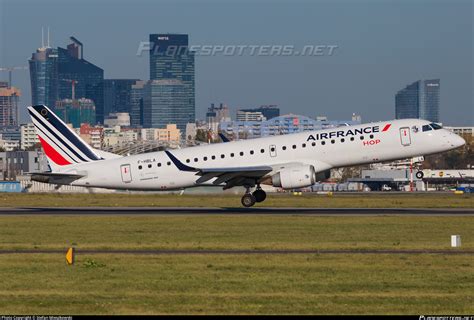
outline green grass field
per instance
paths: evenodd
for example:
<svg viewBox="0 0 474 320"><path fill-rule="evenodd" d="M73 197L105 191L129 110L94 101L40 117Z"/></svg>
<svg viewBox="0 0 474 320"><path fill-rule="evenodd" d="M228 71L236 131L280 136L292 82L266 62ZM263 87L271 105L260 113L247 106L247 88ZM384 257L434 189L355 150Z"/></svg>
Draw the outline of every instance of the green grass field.
<svg viewBox="0 0 474 320"><path fill-rule="evenodd" d="M199 195L142 194L117 193L113 194L67 194L63 193L53 194L35 194L27 193L21 194L5 193L0 195L0 207L89 207L93 206L120 207L241 207L240 195L217 194ZM333 196L321 195L307 193L302 196L295 196L290 194L280 195L269 194L266 201L255 205L259 207L291 207L352 208L380 208L384 207L407 208L474 208L474 196L469 194L461 195L456 195L452 193L428 193L424 194L392 193L383 194L375 193L334 194Z"/></svg>
<svg viewBox="0 0 474 320"><path fill-rule="evenodd" d="M472 314L474 310L473 297L474 288L473 259L460 256L418 255L338 255L218 256L152 256L96 255L89 257L79 257L73 267L65 266L62 255L8 255L0 260L1 281L0 286L0 312L7 314L281 314L382 314L388 313L405 314Z"/></svg>
<svg viewBox="0 0 474 320"><path fill-rule="evenodd" d="M66 266L64 254L0 254L0 314L178 314L379 314L472 314L474 310L474 255L411 254L323 254L271 255L258 254L236 255L167 255L77 254L75 266ZM414 249L472 250L474 246L474 217L358 216L322 217L290 215L133 216L0 216L0 250L15 249L65 249L70 246L82 249L284 249ZM450 249L450 234L461 234L462 249Z"/></svg>

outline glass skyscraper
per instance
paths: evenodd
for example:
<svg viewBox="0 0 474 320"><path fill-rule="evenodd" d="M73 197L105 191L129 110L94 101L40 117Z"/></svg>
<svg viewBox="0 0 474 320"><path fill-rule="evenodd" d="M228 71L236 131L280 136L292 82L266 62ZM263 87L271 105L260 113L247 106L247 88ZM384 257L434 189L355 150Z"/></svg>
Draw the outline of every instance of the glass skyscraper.
<svg viewBox="0 0 474 320"><path fill-rule="evenodd" d="M139 127L143 126L143 105L144 87L147 81L143 81L139 81L135 81L137 82L131 86L131 94L130 101L131 105L130 120L132 127Z"/></svg>
<svg viewBox="0 0 474 320"><path fill-rule="evenodd" d="M160 101L160 106L148 106L144 102L144 127L151 123L161 123L165 125L169 123L176 123L181 132L185 132L186 123L195 122L195 73L194 52L189 50L188 41L188 35L182 34L150 34L150 80L152 81L149 85L152 90L149 89L145 91L145 95L153 91L157 92L160 90L172 90L172 94L167 93L168 97ZM150 120L146 114L151 110L154 114L156 112L168 119L175 119L174 122L168 122L164 120L157 120L155 115L151 114L154 120ZM165 85L162 83L161 85L153 84L153 80L171 80L175 80L171 89L169 84ZM157 100L150 97L144 99L153 104ZM161 108L167 111L161 111Z"/></svg>
<svg viewBox="0 0 474 320"><path fill-rule="evenodd" d="M74 81L74 99L85 98L93 100L96 108L96 121L103 124L104 113L103 70L83 58L83 44L73 37L70 37L72 43L68 45L66 49L59 47L55 49L47 47L39 48L29 61L31 82L32 100L33 105L44 104L54 109L57 101L64 99L72 99L72 81Z"/></svg>
<svg viewBox="0 0 474 320"><path fill-rule="evenodd" d="M29 60L29 64L31 85L32 105L44 104L53 109L58 98L58 50L53 48L45 47L41 48L38 48L36 52L32 54L32 58Z"/></svg>
<svg viewBox="0 0 474 320"><path fill-rule="evenodd" d="M395 97L395 107L396 119L415 118L423 119L434 122L440 122L439 114L440 108L440 79L435 79L433 80L420 80L413 83L398 92Z"/></svg>
<svg viewBox="0 0 474 320"><path fill-rule="evenodd" d="M104 115L106 116L112 113L122 112L129 113L131 116L132 110L131 97L132 91L132 87L139 79L104 79Z"/></svg>
<svg viewBox="0 0 474 320"><path fill-rule="evenodd" d="M93 100L96 108L96 122L103 124L104 118L104 92L103 87L104 73L102 69L84 59L79 55L68 45L68 49L58 48L59 57L58 58L58 67L59 99L72 99L72 85L71 80L76 81L75 86L75 98L85 98Z"/></svg>
<svg viewBox="0 0 474 320"><path fill-rule="evenodd" d="M180 80L174 79L167 79L165 80L151 80L146 83L143 90L143 126L146 128L165 128L167 124L176 124L178 128L181 132L185 132L186 124L195 121L194 117L194 113L185 113L190 104L187 96L187 88Z"/></svg>

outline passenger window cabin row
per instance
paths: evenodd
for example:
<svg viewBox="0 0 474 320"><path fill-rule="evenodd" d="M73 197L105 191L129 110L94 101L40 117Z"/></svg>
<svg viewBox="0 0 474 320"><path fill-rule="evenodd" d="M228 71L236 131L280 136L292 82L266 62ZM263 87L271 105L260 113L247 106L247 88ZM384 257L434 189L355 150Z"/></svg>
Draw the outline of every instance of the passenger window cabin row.
<svg viewBox="0 0 474 320"><path fill-rule="evenodd" d="M275 152L276 149L273 145L270 149L270 152ZM249 152L250 156L255 154L255 150L250 150ZM265 149L263 148L259 150L261 154L265 154ZM221 153L220 158L225 160L226 155ZM210 157L211 160L215 160L217 157L215 154ZM347 140L345 138L341 138L339 142L343 143ZM246 154L242 151L240 151L238 156L243 156ZM207 161L210 159L206 156L204 156L202 161ZM330 140L330 144L335 144L336 140L334 139ZM229 156L234 159L235 153L230 153ZM199 162L199 159L195 157L192 160L195 162ZM283 151L287 150L287 146L281 146ZM138 167L139 171L143 169L143 165L139 165ZM321 145L326 145L326 140L321 141ZM316 146L316 141L311 142L311 146ZM301 146L302 148L306 148L307 144L303 143ZM298 145L292 145L291 149L296 149ZM186 163L190 163L191 159L187 158L185 161ZM351 141L355 141L355 137L350 137L349 140ZM159 162L156 166L161 167L163 164ZM371 139L375 138L372 133L369 137ZM170 167L171 163L169 160L166 165ZM148 168L152 168L152 164L147 164ZM364 140L364 136L360 136L360 140Z"/></svg>

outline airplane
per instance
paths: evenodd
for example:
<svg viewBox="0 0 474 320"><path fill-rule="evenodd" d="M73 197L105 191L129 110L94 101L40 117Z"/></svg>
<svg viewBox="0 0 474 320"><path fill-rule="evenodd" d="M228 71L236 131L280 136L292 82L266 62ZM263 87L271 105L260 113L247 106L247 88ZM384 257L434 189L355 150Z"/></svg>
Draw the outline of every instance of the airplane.
<svg viewBox="0 0 474 320"><path fill-rule="evenodd" d="M226 189L242 185L246 191L241 200L242 206L249 207L265 200L266 194L260 185L269 185L284 189L293 189L307 187L329 178L330 169L385 161L389 161L442 152L457 148L465 144L463 138L443 128L440 124L418 119L402 119L288 134L178 149L161 151L127 156L121 156L95 149L90 146L45 105L27 107L51 170L47 172L32 173L31 180L54 184L128 190L168 191L200 186L219 186Z"/></svg>

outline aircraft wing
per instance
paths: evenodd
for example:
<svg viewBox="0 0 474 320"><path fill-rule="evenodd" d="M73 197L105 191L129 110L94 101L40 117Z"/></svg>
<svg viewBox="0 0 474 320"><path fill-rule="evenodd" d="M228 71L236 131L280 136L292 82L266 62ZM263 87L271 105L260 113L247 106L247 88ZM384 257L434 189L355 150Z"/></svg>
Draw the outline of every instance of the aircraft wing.
<svg viewBox="0 0 474 320"><path fill-rule="evenodd" d="M253 166L233 167L211 168L196 168L185 165L180 161L169 151L165 151L168 156L178 169L182 171L194 172L200 176L195 183L201 184L214 178L217 178L211 183L218 185L225 183L226 185L224 189L243 184L247 179L258 179L263 177L274 169L269 166Z"/></svg>
<svg viewBox="0 0 474 320"><path fill-rule="evenodd" d="M45 183L60 184L68 184L83 177L84 177L84 175L78 174L62 173L44 172L37 172L33 173L29 173L27 174L31 175L31 180Z"/></svg>

